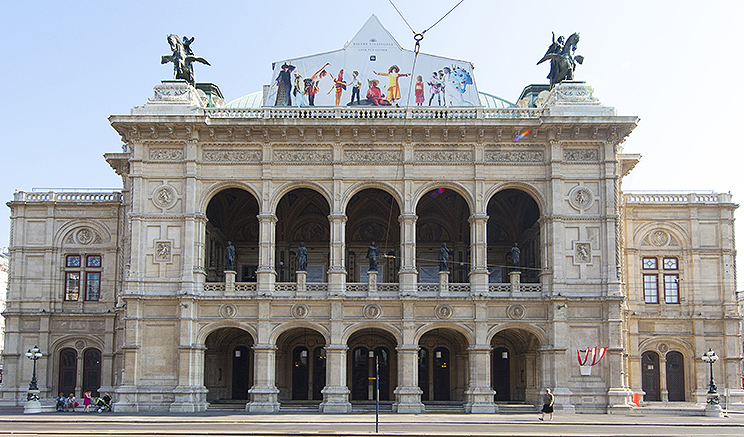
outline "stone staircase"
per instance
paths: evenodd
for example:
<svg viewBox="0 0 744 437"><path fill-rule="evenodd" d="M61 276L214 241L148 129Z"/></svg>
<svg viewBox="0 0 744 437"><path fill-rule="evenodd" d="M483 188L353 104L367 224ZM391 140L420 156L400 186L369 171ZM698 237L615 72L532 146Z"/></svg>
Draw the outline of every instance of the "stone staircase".
<svg viewBox="0 0 744 437"><path fill-rule="evenodd" d="M505 404L497 403L497 414L534 414L539 413L540 409L536 406L531 404L513 403Z"/></svg>
<svg viewBox="0 0 744 437"><path fill-rule="evenodd" d="M462 403L458 402L447 402L443 401L439 402L435 401L428 401L424 402L425 408L425 413L430 414L465 414L465 409Z"/></svg>
<svg viewBox="0 0 744 437"><path fill-rule="evenodd" d="M207 412L232 413L236 413L245 412L246 404L249 400L226 400L220 401L211 402L207 408Z"/></svg>

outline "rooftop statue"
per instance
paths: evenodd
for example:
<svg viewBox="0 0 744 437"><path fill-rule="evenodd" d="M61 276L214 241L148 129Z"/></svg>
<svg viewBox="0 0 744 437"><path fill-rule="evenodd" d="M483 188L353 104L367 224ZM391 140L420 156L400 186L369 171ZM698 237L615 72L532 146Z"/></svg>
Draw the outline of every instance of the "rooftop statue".
<svg viewBox="0 0 744 437"><path fill-rule="evenodd" d="M161 59L161 64L172 62L174 65L174 79L183 79L191 85L195 86L195 77L193 69L193 62L200 62L207 65L211 65L208 61L201 57L194 56L193 52L190 46L194 42L194 37L190 38L184 37L182 42L176 34L171 34L166 37L172 51L172 55L164 55Z"/></svg>
<svg viewBox="0 0 744 437"><path fill-rule="evenodd" d="M576 63L583 64L584 57L580 55L574 55L579 39L579 33L574 33L564 42L563 36L559 36L557 42L553 32L553 40L546 53L541 60L537 63L538 65L549 59L551 67L548 77L551 89L556 84L564 80L573 80L573 73L575 69Z"/></svg>

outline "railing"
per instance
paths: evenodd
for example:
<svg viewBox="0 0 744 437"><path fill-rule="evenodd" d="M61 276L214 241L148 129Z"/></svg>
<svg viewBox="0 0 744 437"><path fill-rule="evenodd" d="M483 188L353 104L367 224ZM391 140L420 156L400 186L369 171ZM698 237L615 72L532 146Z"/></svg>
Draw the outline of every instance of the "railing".
<svg viewBox="0 0 744 437"><path fill-rule="evenodd" d="M438 294L440 289L440 285L437 283L419 283L417 286L417 292L420 294Z"/></svg>
<svg viewBox="0 0 744 437"><path fill-rule="evenodd" d="M369 295L369 283L346 283L344 294L348 296L361 297ZM274 294L281 296L295 296L298 292L297 282L275 282L274 287ZM441 295L442 288L439 283L418 283L417 288L417 293L422 296L432 297ZM400 291L400 285L396 283L377 283L377 296L398 296ZM257 282L235 282L234 287L234 293L242 295L255 295L257 291ZM328 294L329 283L305 283L304 293L323 296ZM447 292L452 296L470 295L471 287L469 283L449 283ZM203 284L203 291L208 294L223 294L227 291L226 284L221 282L209 282ZM488 293L510 293L513 286L509 283L493 283L488 286ZM539 293L543 290L541 284L530 284L520 283L519 288L519 293Z"/></svg>
<svg viewBox="0 0 744 437"><path fill-rule="evenodd" d="M121 192L57 192L53 191L43 192L30 192L20 191L14 193L14 201L21 202L111 202L121 202Z"/></svg>
<svg viewBox="0 0 744 437"><path fill-rule="evenodd" d="M358 106L359 107L335 107L331 108L311 107L277 107L255 108L204 108L205 114L211 118L258 119L530 119L539 118L544 110L535 108L420 108L410 107L406 108Z"/></svg>
<svg viewBox="0 0 744 437"><path fill-rule="evenodd" d="M222 292L223 294L226 288L226 284L224 283L204 283L203 290L207 293Z"/></svg>
<svg viewBox="0 0 744 437"><path fill-rule="evenodd" d="M732 195L728 193L716 193L712 192L700 193L675 193L671 192L663 193L655 193L625 192L624 197L625 203L665 204L711 203L732 203Z"/></svg>
<svg viewBox="0 0 744 437"><path fill-rule="evenodd" d="M508 283L491 283L493 284L489 284L489 293L497 293L510 292L512 286Z"/></svg>
<svg viewBox="0 0 744 437"><path fill-rule="evenodd" d="M247 283L242 283L236 282L234 285L234 289L235 293L250 293L255 294L257 290L257 283L253 282Z"/></svg>

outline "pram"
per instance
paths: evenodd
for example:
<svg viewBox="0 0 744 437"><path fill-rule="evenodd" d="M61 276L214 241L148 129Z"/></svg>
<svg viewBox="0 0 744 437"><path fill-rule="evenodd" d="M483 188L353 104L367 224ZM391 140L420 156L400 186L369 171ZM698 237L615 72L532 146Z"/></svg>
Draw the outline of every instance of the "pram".
<svg viewBox="0 0 744 437"><path fill-rule="evenodd" d="M106 402L104 398L98 398L97 397L94 404L98 413L101 413L105 411L107 412L111 412L112 410L110 401Z"/></svg>

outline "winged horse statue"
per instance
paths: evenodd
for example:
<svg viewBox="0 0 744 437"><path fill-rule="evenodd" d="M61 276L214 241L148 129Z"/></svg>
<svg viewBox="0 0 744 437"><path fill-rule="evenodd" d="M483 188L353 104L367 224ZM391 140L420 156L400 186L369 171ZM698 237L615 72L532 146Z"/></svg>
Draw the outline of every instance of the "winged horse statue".
<svg viewBox="0 0 744 437"><path fill-rule="evenodd" d="M166 37L172 51L172 55L164 55L161 59L161 64L172 62L174 65L174 79L183 79L193 86L195 85L195 79L193 67L193 62L199 62L207 65L211 65L207 60L201 57L194 56L190 46L194 38L183 37L183 43L176 34L171 34Z"/></svg>
<svg viewBox="0 0 744 437"><path fill-rule="evenodd" d="M580 55L573 56L579 41L579 33L573 33L564 43L562 35L556 42L553 34L553 42L544 56L537 64L538 65L548 60L551 60L551 70L547 77L550 81L550 88L564 80L573 80L573 74L575 69L576 63L583 64L584 57Z"/></svg>

